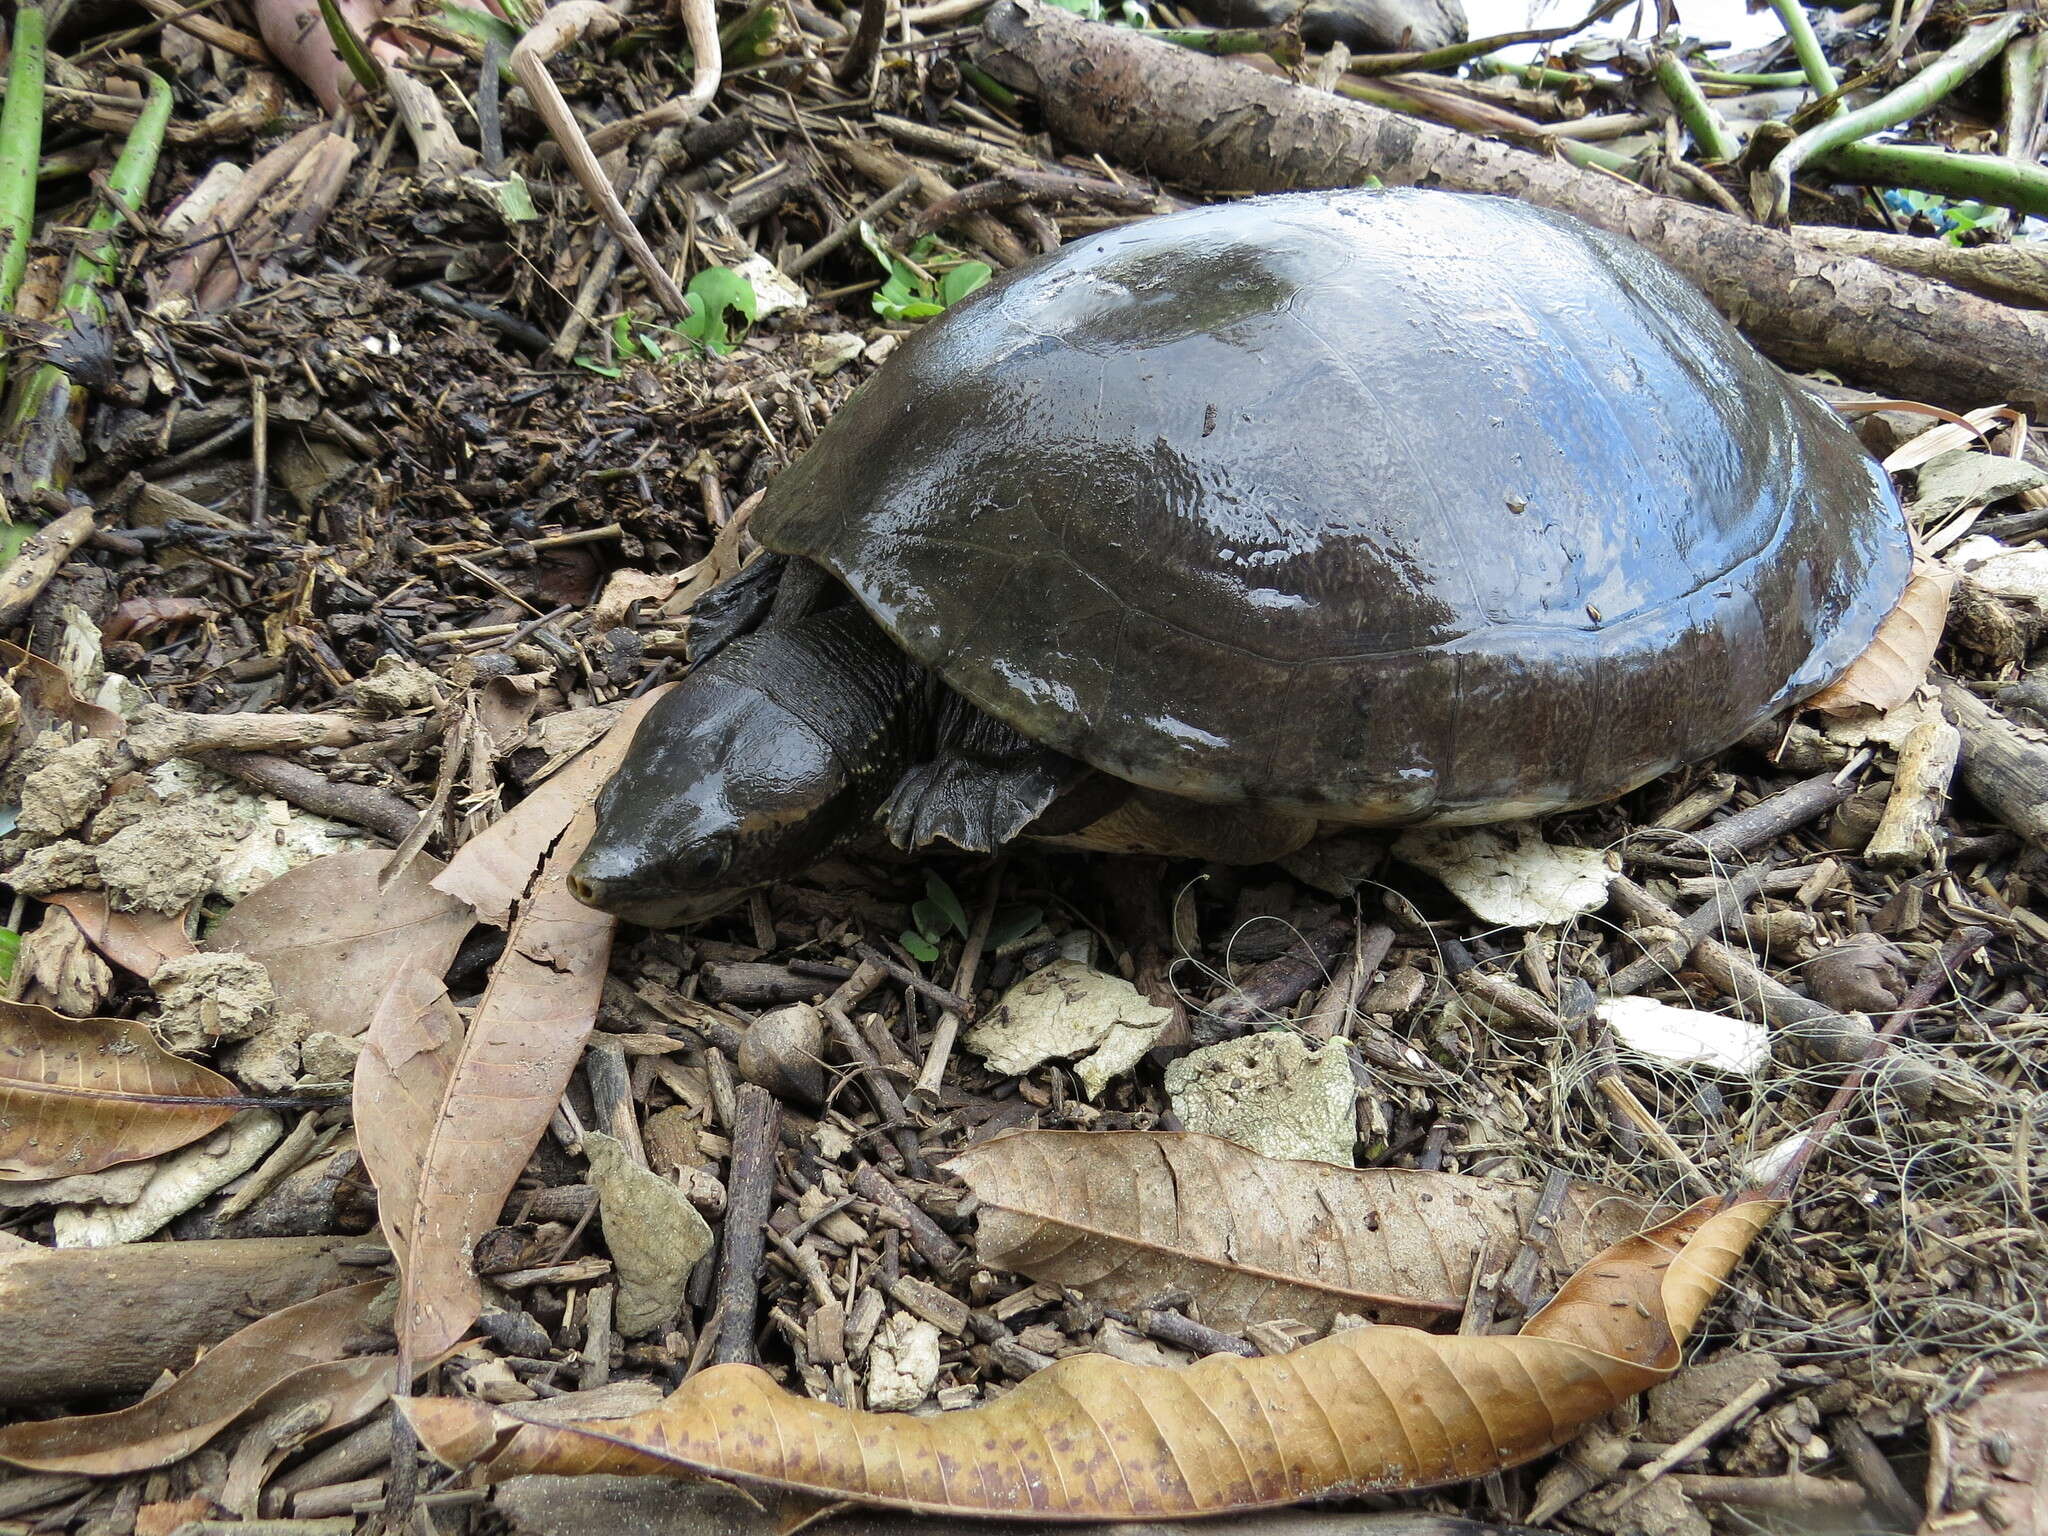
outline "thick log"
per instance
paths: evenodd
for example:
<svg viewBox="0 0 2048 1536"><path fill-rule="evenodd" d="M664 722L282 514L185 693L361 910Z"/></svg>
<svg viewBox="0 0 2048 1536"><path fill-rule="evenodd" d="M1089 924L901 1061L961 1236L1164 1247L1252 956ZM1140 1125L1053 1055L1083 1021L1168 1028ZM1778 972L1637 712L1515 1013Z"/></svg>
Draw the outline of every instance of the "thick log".
<svg viewBox="0 0 2048 1536"><path fill-rule="evenodd" d="M1615 177L1334 96L1044 5L1001 0L986 15L980 63L1007 84L1035 94L1052 131L1069 142L1180 182L1244 192L1356 185L1375 175L1384 183L1505 194L1567 212L1642 244L1688 275L1765 353L1794 370L1826 366L1891 394L1962 409L2008 401L2037 413L2048 408L2048 318L1858 258L1836 257L1794 236L1747 223L1729 214L1665 197Z"/></svg>
<svg viewBox="0 0 2048 1536"><path fill-rule="evenodd" d="M193 1363L197 1349L213 1345L256 1319L339 1287L373 1277L376 1271L340 1264L335 1251L363 1247L360 1237L319 1237L135 1244L99 1250L29 1247L0 1250L0 1405L138 1392L152 1384L164 1369L181 1370Z"/></svg>

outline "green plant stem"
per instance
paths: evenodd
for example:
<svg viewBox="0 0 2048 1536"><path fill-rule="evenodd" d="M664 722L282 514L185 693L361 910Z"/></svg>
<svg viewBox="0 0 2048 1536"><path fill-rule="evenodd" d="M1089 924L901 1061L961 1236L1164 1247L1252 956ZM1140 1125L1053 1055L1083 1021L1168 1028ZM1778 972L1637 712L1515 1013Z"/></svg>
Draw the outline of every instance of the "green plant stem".
<svg viewBox="0 0 2048 1536"><path fill-rule="evenodd" d="M122 219L122 208L138 208L145 203L165 137L173 103L170 85L154 73L146 75L147 96L136 122L106 180L107 195L90 218L68 270L61 294L62 323L103 323L107 312L99 290L114 275L117 250L114 232ZM69 398L70 377L53 365L43 364L27 377L8 419L12 431L30 424L54 408L53 398L60 390ZM32 476L38 484L56 484L61 477L58 466Z"/></svg>
<svg viewBox="0 0 2048 1536"><path fill-rule="evenodd" d="M1731 164L1739 154L1739 146L1726 124L1708 102L1682 59L1671 50L1657 50L1654 66L1655 77L1698 148L1709 160Z"/></svg>
<svg viewBox="0 0 2048 1536"><path fill-rule="evenodd" d="M25 271L32 232L41 145L45 68L44 17L39 5L24 2L17 12L12 41L13 48L6 101L0 108L0 311L11 314ZM4 383L5 361L0 357L0 383Z"/></svg>
<svg viewBox="0 0 2048 1536"><path fill-rule="evenodd" d="M1475 72L1481 76L1499 76L1519 79L1523 84L1536 88L1566 90L1587 90L1595 84L1594 77L1589 74L1563 70L1532 64L1526 65L1491 59L1476 60Z"/></svg>
<svg viewBox="0 0 2048 1536"><path fill-rule="evenodd" d="M1639 180L1639 168L1634 158L1603 148L1599 145L1565 138L1559 138L1554 141L1558 154L1570 163L1583 168L1599 169L1620 175L1630 180Z"/></svg>
<svg viewBox="0 0 2048 1536"><path fill-rule="evenodd" d="M1905 83L1857 110L1841 113L1793 138L1774 158L1757 180L1757 214L1768 222L1781 222L1788 216L1793 178L1806 163L1822 160L1876 132L1909 121L1928 109L2002 53L2024 20L2020 13L2009 13L1992 22L1969 30L1939 58Z"/></svg>
<svg viewBox="0 0 2048 1536"><path fill-rule="evenodd" d="M1013 109L1018 105L1019 97L1016 93L973 64L962 59L959 64L963 80L986 101L1000 109Z"/></svg>
<svg viewBox="0 0 2048 1536"><path fill-rule="evenodd" d="M1702 85L1741 87L1747 89L1781 89L1809 84L1809 77L1802 71L1763 73L1742 73L1702 69L1692 71L1694 78Z"/></svg>
<svg viewBox="0 0 2048 1536"><path fill-rule="evenodd" d="M1821 96L1833 96L1839 88L1839 83L1799 0L1767 0L1780 19L1791 42L1805 80Z"/></svg>
<svg viewBox="0 0 2048 1536"><path fill-rule="evenodd" d="M1217 57L1247 54L1269 54L1282 63L1298 63L1303 55L1299 36L1281 28L1184 28L1162 29L1151 35L1193 51Z"/></svg>
<svg viewBox="0 0 2048 1536"><path fill-rule="evenodd" d="M2023 165L2000 156L1955 153L1931 147L1858 143L1836 150L1822 162L1828 170L1850 180L1911 188L1933 193L1958 201L1976 201L2030 215L2048 217L2048 170L2035 165Z"/></svg>

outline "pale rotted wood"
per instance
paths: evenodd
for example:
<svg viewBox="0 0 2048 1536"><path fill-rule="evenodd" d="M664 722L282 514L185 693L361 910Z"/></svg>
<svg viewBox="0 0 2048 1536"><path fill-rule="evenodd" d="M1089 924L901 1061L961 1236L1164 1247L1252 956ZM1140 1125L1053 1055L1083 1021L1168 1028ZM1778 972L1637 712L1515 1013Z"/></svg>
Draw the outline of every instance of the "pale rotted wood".
<svg viewBox="0 0 2048 1536"><path fill-rule="evenodd" d="M1901 746L1891 794L1877 828L1864 851L1866 860L1882 868L1903 869L1923 867L1932 861L1939 846L1940 828L1961 748L1961 732L1944 719L1931 719L1914 728Z"/></svg>
<svg viewBox="0 0 2048 1536"><path fill-rule="evenodd" d="M0 628L9 628L23 621L37 598L73 552L93 534L96 525L90 507L74 507L43 527L28 539L0 577Z"/></svg>
<svg viewBox="0 0 2048 1536"><path fill-rule="evenodd" d="M259 1317L369 1277L371 1272L339 1263L337 1251L361 1247L359 1239L342 1236L139 1244L98 1250L33 1248L0 1253L0 1405L140 1391L162 1372L191 1365L196 1350L210 1346Z"/></svg>
<svg viewBox="0 0 2048 1536"><path fill-rule="evenodd" d="M1964 408L2003 399L2037 413L2048 406L2048 316L2003 305L1858 258L1844 258L1726 213L1655 195L1634 184L1358 102L1342 100L1122 29L1086 21L1055 8L1000 0L987 14L979 62L1004 83L1034 93L1052 131L1066 141L1198 186L1248 191L1357 185L1373 174L1386 183L1500 193L1576 215L1653 250L1695 281L1768 355L1797 370L1827 365L1904 396Z"/></svg>
<svg viewBox="0 0 2048 1536"><path fill-rule="evenodd" d="M2000 821L2038 847L2048 848L2048 798L2042 790L2048 783L2048 739L2015 724L1956 681L1943 677L1937 681L1942 707L1961 732L1960 763L1963 783Z"/></svg>

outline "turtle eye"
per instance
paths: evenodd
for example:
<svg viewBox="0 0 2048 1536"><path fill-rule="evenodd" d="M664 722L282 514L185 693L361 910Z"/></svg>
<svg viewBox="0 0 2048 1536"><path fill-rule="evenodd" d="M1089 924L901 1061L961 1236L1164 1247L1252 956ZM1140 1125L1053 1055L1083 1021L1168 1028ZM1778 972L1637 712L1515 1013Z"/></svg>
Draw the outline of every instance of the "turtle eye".
<svg viewBox="0 0 2048 1536"><path fill-rule="evenodd" d="M725 872L731 861L732 851L730 844L719 842L709 846L689 860L687 866L689 877L693 882L708 883L716 879Z"/></svg>

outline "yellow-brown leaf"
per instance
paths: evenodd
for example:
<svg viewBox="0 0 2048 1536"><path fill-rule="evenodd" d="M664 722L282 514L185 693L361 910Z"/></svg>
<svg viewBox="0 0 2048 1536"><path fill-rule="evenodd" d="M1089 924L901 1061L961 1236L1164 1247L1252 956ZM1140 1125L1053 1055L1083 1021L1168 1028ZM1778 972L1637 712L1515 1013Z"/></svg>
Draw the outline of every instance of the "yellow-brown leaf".
<svg viewBox="0 0 2048 1536"><path fill-rule="evenodd" d="M74 1019L37 1005L0 1002L0 1180L33 1180L87 1173L171 1151L215 1130L247 1104L230 1081L207 1069L162 1050L142 1025L117 1019Z"/></svg>
<svg viewBox="0 0 2048 1536"><path fill-rule="evenodd" d="M1904 702L1924 682L1945 627L1949 599L1957 577L1938 561L1917 560L1913 575L1894 610L1882 623L1868 648L1832 683L1806 700L1804 707L1835 715L1850 714L1862 709L1889 710Z"/></svg>
<svg viewBox="0 0 2048 1536"><path fill-rule="evenodd" d="M722 1478L827 1501L849 1501L938 1514L1060 1520L1181 1518L1274 1506L1331 1494L1414 1489L1467 1480L1531 1459L1571 1439L1582 1426L1675 1370L1684 1334L1777 1206L1751 1198L1724 1209L1709 1201L1594 1258L1515 1337L1441 1336L1393 1325L1350 1330L1271 1359L1213 1356L1185 1370L1140 1366L1093 1354L1061 1360L986 1407L924 1417L861 1413L786 1394L754 1366L721 1365L689 1381L654 1411L622 1420L543 1427L476 1403L424 1398L403 1404L427 1449L451 1464L481 1466L491 1481L528 1472L662 1474Z"/></svg>

